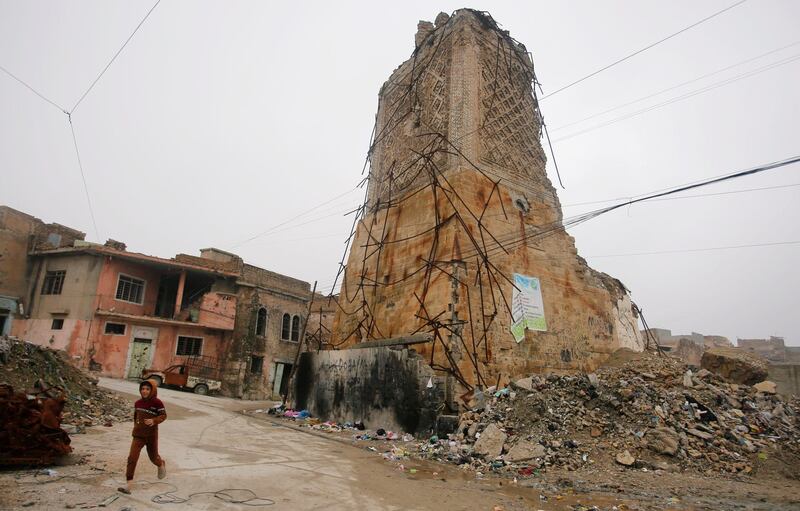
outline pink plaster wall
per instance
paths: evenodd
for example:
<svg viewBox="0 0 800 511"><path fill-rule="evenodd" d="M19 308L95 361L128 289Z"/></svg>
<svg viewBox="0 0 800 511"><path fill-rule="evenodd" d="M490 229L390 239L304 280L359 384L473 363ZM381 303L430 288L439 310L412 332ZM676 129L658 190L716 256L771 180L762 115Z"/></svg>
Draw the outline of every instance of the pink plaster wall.
<svg viewBox="0 0 800 511"><path fill-rule="evenodd" d="M204 295L200 307L198 323L206 326L228 330L233 330L235 321L237 299L234 295L210 292Z"/></svg>
<svg viewBox="0 0 800 511"><path fill-rule="evenodd" d="M97 307L103 310L113 310L120 313L139 315L150 315L154 314L161 272L151 269L139 263L107 257L99 278L97 289ZM145 280L144 301L141 305L124 301L116 300L116 290L120 273L140 279Z"/></svg>

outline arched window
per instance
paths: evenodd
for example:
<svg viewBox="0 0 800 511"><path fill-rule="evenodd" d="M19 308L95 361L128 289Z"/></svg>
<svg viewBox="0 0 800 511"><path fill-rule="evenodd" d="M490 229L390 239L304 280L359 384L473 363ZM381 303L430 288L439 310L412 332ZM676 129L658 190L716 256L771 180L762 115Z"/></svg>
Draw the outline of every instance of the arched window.
<svg viewBox="0 0 800 511"><path fill-rule="evenodd" d="M283 315L282 320L281 339L286 340L290 340L291 330L291 316L287 313Z"/></svg>
<svg viewBox="0 0 800 511"><path fill-rule="evenodd" d="M256 325L255 334L259 336L263 336L266 334L267 318L267 312L266 308L262 307L258 311L257 316L257 320Z"/></svg>
<svg viewBox="0 0 800 511"><path fill-rule="evenodd" d="M299 316L295 315L292 319L291 332L291 340L295 342L299 342L299 333L300 325Z"/></svg>

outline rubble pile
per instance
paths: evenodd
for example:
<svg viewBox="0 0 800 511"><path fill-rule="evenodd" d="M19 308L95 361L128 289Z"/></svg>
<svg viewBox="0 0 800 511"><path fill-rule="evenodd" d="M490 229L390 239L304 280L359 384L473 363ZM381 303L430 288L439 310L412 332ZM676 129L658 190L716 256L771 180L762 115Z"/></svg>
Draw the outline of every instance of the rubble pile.
<svg viewBox="0 0 800 511"><path fill-rule="evenodd" d="M64 430L71 434L82 432L85 427L96 425L109 425L131 419L132 412L129 403L112 392L97 387L98 380L70 364L65 353L11 338L0 338L0 383L6 383L19 390L34 392L49 388L63 389L66 401L62 417Z"/></svg>
<svg viewBox="0 0 800 511"><path fill-rule="evenodd" d="M6 384L0 384L0 465L33 465L49 463L54 458L71 452L69 435L60 428L61 416L65 401L63 392L41 391L34 395L14 391L13 386Z"/></svg>
<svg viewBox="0 0 800 511"><path fill-rule="evenodd" d="M597 463L656 470L689 470L748 474L761 461L776 456L790 463L800 459L800 402L777 395L773 382L762 382L753 386L729 383L703 368L696 375L676 359L652 353L634 354L628 351L594 374L534 376L516 381L504 389L490 389L475 398L473 410L462 413L457 431L448 438L421 443L418 450L421 456L468 466L479 472L491 471L527 475L552 467L576 469Z"/></svg>

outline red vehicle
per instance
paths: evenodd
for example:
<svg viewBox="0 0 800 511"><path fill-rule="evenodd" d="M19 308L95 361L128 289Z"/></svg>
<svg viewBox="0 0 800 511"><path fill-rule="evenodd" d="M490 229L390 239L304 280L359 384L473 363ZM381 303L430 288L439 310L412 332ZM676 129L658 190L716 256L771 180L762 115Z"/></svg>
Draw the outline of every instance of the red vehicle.
<svg viewBox="0 0 800 511"><path fill-rule="evenodd" d="M191 357L182 363L172 365L162 370L149 368L142 371L142 379L153 379L161 386L190 390L197 394L204 395L221 389L221 379L218 365L215 360L200 356Z"/></svg>

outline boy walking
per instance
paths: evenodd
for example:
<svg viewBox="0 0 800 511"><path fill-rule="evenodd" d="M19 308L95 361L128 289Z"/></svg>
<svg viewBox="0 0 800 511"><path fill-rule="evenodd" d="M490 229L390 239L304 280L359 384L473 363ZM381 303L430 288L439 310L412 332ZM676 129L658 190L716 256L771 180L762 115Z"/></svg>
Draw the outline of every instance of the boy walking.
<svg viewBox="0 0 800 511"><path fill-rule="evenodd" d="M157 477L162 480L166 475L165 461L158 454L158 425L167 418L164 405L161 400L157 398L157 383L153 380L145 380L140 383L139 390L141 398L135 402L134 424L130 451L127 462L126 478L129 486L133 478L136 466L142 448L146 447L150 461L158 467Z"/></svg>

